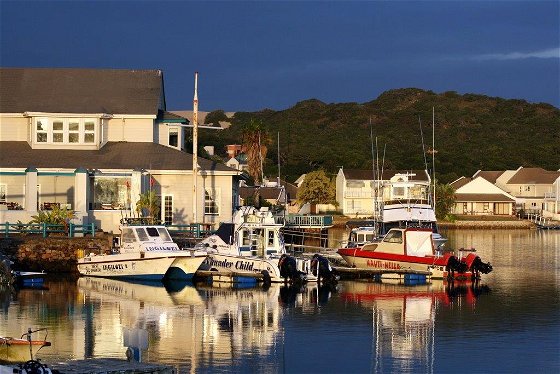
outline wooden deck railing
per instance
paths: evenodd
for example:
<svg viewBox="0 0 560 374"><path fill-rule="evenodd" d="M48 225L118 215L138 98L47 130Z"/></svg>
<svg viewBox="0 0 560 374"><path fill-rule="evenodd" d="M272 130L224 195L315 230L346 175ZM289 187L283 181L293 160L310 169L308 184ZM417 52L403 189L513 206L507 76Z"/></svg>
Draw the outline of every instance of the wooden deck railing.
<svg viewBox="0 0 560 374"><path fill-rule="evenodd" d="M7 239L10 235L21 234L40 234L44 237L46 237L51 233L63 233L68 235L68 237L73 237L77 234L89 234L94 237L96 228L94 223L81 225L71 223L66 227L61 224L33 223L20 223L22 222L14 223L6 222L1 224L0 223L1 231Z"/></svg>

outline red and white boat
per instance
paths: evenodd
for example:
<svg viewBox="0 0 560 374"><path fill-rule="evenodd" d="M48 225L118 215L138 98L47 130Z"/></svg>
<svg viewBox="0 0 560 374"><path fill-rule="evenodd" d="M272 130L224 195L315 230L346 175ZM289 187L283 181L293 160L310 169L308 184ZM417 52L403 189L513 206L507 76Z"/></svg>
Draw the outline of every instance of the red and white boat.
<svg viewBox="0 0 560 374"><path fill-rule="evenodd" d="M408 272L425 274L429 277L437 279L452 278L458 279L473 278L479 278L481 273L489 273L492 269L491 263L483 263L478 255L470 253L465 257L458 257L449 252L440 253L434 248L433 233L432 229L412 228L405 228L401 229L393 228L381 240L349 248L341 248L337 251L349 265L355 268L381 272L388 276L395 274L399 277Z"/></svg>

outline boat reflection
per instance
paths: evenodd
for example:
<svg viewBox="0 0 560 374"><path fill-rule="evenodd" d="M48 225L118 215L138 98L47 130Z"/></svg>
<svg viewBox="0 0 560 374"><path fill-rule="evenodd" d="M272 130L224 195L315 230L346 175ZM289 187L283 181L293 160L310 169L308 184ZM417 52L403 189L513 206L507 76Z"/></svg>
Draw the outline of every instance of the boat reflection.
<svg viewBox="0 0 560 374"><path fill-rule="evenodd" d="M304 288L287 287L274 283L268 288L233 288L225 283L216 285L181 283L166 284L156 283L132 283L122 280L86 277L78 279L78 292L86 303L93 305L104 305L86 323L86 346L93 357L104 357L110 350L120 352L121 358L126 354L130 358L138 360L153 356L158 358L159 362L179 365L194 370L201 367L227 365L235 358L244 355L267 355L283 331L281 324L283 312L286 308L326 302L334 290L307 284ZM87 331L95 332L87 335Z"/></svg>
<svg viewBox="0 0 560 374"><path fill-rule="evenodd" d="M398 281L383 281L383 283L361 282L353 282L345 284L344 290L340 292L340 297L349 302L354 302L372 310L372 372L415 372L420 371L433 372L435 324L436 320L436 311L440 308L466 303L473 306L479 296L489 291L488 287L478 283L466 282L457 282L449 283L441 281L433 281L429 283L413 285L407 285Z"/></svg>

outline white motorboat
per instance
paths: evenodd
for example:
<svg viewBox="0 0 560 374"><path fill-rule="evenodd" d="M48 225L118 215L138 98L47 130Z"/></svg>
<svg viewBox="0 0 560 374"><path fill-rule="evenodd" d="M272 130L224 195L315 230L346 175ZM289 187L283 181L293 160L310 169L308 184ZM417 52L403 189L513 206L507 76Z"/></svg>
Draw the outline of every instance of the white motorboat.
<svg viewBox="0 0 560 374"><path fill-rule="evenodd" d="M180 249L177 244L173 242L167 228L162 225L133 225L123 224L121 228L121 232L119 244L110 254L100 253L79 253L77 262L78 270L81 275L101 277L108 277L149 280L160 280L164 278L182 280L191 280L199 267L206 258L206 252L195 249Z"/></svg>
<svg viewBox="0 0 560 374"><path fill-rule="evenodd" d="M199 247L208 251L208 257L201 267L201 273L210 271L217 276L232 277L257 277L267 282L317 282L319 277L324 281L334 280L335 275L327 260L316 254L312 259L296 258L288 255L285 250L284 241L280 231L284 224L276 223L274 216L267 208L242 207L233 214L233 223L222 223L215 234L210 236L199 243Z"/></svg>

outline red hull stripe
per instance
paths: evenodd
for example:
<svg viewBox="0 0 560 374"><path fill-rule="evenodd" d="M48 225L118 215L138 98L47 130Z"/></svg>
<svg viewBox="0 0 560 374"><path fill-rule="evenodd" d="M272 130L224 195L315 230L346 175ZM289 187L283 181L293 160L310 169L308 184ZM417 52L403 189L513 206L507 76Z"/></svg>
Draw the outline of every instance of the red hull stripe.
<svg viewBox="0 0 560 374"><path fill-rule="evenodd" d="M338 250L338 253L341 255L363 258L374 259L403 262L414 263L418 263L422 264L431 265L446 266L448 261L449 256L439 257L428 256L424 257L410 256L405 255L393 254L371 251L363 251L359 249L351 248L343 248Z"/></svg>

